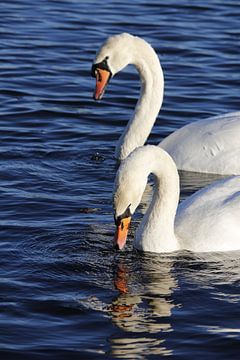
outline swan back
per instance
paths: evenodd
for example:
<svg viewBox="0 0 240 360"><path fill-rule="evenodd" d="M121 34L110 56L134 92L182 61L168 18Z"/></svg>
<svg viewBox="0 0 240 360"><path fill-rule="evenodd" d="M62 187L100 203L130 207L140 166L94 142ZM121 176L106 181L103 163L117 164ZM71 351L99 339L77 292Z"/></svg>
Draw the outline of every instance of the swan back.
<svg viewBox="0 0 240 360"><path fill-rule="evenodd" d="M161 142L159 146L166 150L173 158L178 168L183 170L230 175L236 174L240 174L240 143L239 139L240 133L240 112L233 112L200 120L187 125L175 131Z"/></svg>
<svg viewBox="0 0 240 360"><path fill-rule="evenodd" d="M181 203L178 209L175 224L175 230L181 244L181 248L199 252L214 251L226 251L240 249L240 224L239 220L240 208L240 176L234 176L229 178L217 181L205 188L198 191Z"/></svg>

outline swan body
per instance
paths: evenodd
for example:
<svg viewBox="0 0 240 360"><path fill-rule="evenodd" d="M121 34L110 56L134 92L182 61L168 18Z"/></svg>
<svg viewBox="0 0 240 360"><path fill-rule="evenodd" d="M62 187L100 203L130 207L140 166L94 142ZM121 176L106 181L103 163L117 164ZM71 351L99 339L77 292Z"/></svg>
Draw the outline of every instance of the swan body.
<svg viewBox="0 0 240 360"><path fill-rule="evenodd" d="M99 84L100 89L94 99L101 99L109 79L129 64L134 64L140 76L141 84L141 90L139 99L134 112L116 146L115 155L117 159L122 160L128 156L135 148L144 144L151 131L162 104L164 85L164 80L161 65L157 55L151 46L144 40L126 33L111 36L102 46L96 56L93 67L93 76L97 77L97 87ZM159 146L166 150L173 158L177 165L178 169L190 171L221 174L240 174L240 163L238 160L240 157L240 112L234 112L202 120L186 125L173 133L162 141ZM100 67L110 72L107 80L101 83L100 79L95 73Z"/></svg>
<svg viewBox="0 0 240 360"><path fill-rule="evenodd" d="M152 200L136 232L133 246L140 250L160 253L186 249L194 252L227 251L240 249L240 224L239 220L240 206L240 176L234 176L214 182L209 186L198 191L178 205L179 199L179 178L176 166L173 160L166 151L157 146L147 145L135 149L121 164L115 179L114 202L115 219L117 226L116 243L121 231L124 233L125 219L133 214L139 204L146 185L149 174L154 174L154 191ZM122 248L125 240L121 239L119 248Z"/></svg>
<svg viewBox="0 0 240 360"><path fill-rule="evenodd" d="M240 112L234 112L197 121L187 125L177 130L163 140L159 145L171 155L179 169L190 171L221 174L223 175L234 174L240 174Z"/></svg>

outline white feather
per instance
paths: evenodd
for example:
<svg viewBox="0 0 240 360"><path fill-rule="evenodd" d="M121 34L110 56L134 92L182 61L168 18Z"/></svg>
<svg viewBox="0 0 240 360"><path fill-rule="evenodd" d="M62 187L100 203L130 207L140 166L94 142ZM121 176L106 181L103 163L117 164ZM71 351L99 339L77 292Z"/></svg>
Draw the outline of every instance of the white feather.
<svg viewBox="0 0 240 360"><path fill-rule="evenodd" d="M164 87L163 72L157 55L151 46L144 40L129 34L124 33L110 37L101 48L96 57L95 64L101 61L108 55L108 63L113 75L120 71L129 64L135 65L139 73L141 82L141 93L134 112L117 144L115 154L116 158L121 160L127 157L135 148L144 144L150 133L162 104ZM240 112L235 112L197 121L187 125L176 131L162 141L159 146L166 150L173 158L177 165L178 169L190 171L221 174L240 174Z"/></svg>
<svg viewBox="0 0 240 360"><path fill-rule="evenodd" d="M170 156L162 148L152 145L136 148L122 163L118 171L115 184L114 205L116 216L120 216L131 203L130 209L133 214L139 204L147 182L148 176L152 172L155 176L155 185L153 199L135 235L134 246L142 251L161 252L167 252L184 249L197 252L220 251L227 251L240 249L240 223L239 219L240 209L240 176L234 176L214 182L209 186L198 191L184 201L178 207L179 195L179 179L176 166Z"/></svg>

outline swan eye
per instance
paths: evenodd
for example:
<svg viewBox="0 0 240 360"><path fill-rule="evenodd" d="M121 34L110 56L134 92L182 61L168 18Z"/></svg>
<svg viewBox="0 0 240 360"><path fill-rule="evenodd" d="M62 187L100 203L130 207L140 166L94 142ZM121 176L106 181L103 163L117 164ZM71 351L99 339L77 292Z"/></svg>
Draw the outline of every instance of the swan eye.
<svg viewBox="0 0 240 360"><path fill-rule="evenodd" d="M109 59L109 55L108 57L107 55L103 61L103 64L106 66L108 66L107 61Z"/></svg>

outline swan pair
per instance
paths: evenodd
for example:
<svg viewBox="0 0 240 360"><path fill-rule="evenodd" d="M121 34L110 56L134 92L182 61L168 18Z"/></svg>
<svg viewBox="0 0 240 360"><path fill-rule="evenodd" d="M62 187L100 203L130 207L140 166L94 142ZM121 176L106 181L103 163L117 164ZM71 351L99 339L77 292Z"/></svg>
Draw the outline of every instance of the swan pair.
<svg viewBox="0 0 240 360"><path fill-rule="evenodd" d="M164 139L158 146L143 146L151 130L162 104L164 82L162 70L158 57L152 47L146 41L128 34L121 34L110 37L100 49L92 67L92 74L96 79L96 87L94 97L97 101L101 98L110 79L128 64L134 64L139 72L141 80L141 93L133 115L118 142L115 153L115 157L123 161L116 176L114 198L115 220L117 226L116 235L116 241L118 248L123 249L126 240L130 219L140 201L150 173L155 174L155 188L152 201L136 233L134 246L140 250L156 252L166 252L184 249L195 251L223 251L240 249L240 224L238 220L240 208L240 177L236 176L215 183L204 189L197 192L186 200L177 208L179 197L179 182L177 168L190 171L224 174L240 174L240 112L232 113L198 121L185 126Z"/></svg>

